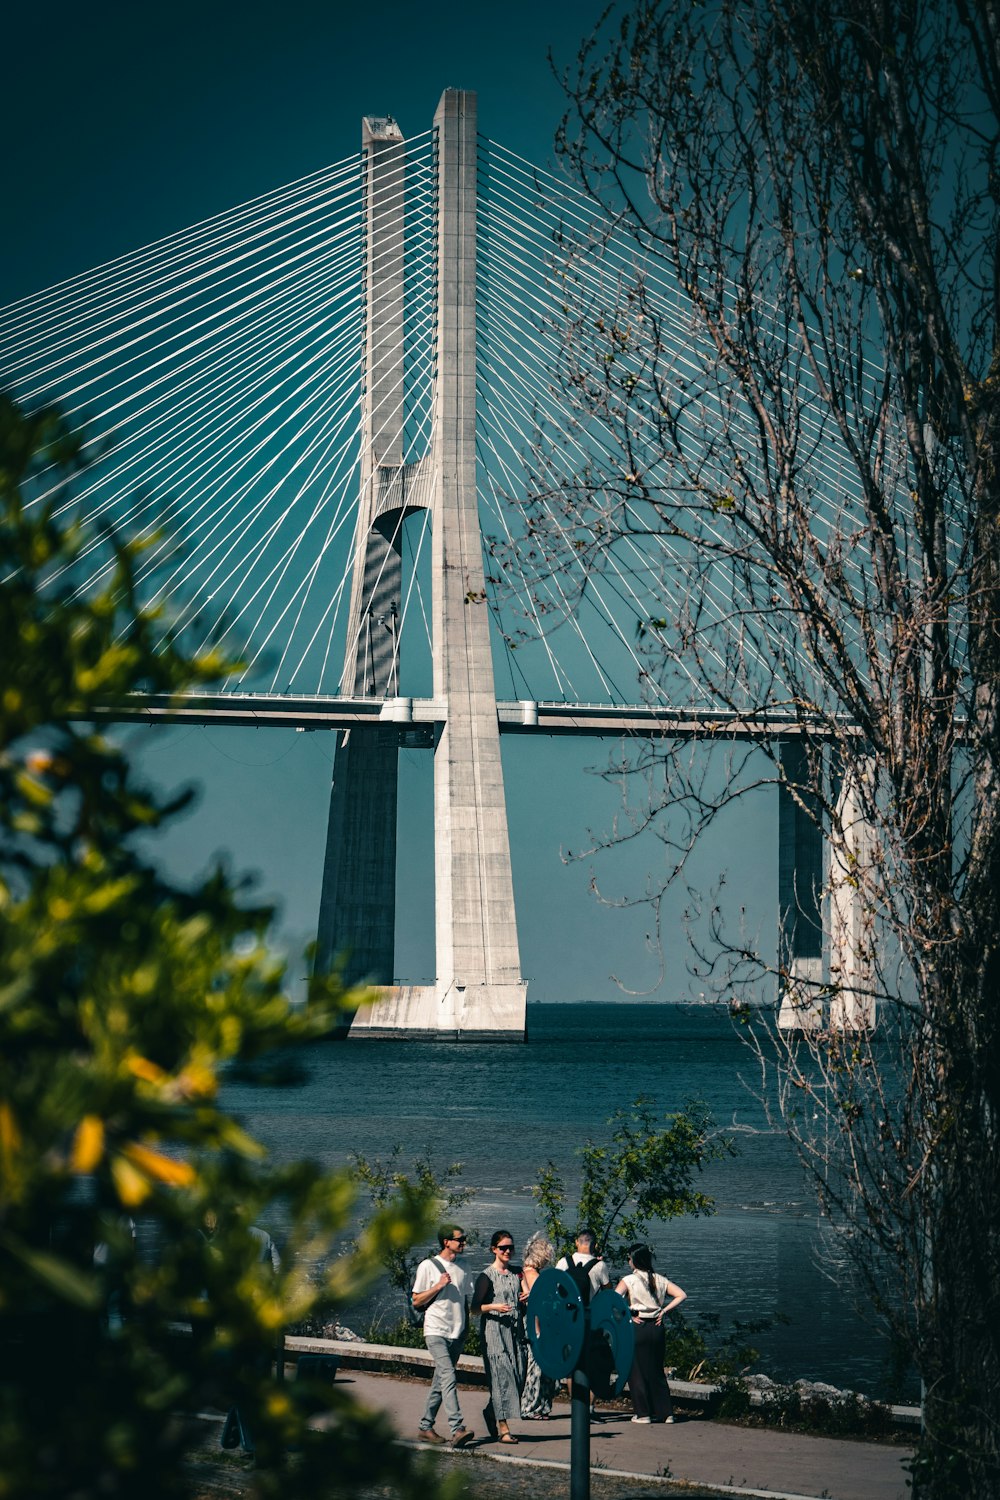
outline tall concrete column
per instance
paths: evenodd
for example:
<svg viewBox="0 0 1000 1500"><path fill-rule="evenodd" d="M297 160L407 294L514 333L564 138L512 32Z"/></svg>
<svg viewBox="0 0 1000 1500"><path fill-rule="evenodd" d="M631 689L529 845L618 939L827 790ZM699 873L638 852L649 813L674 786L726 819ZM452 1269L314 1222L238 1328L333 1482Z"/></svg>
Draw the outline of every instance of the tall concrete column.
<svg viewBox="0 0 1000 1500"><path fill-rule="evenodd" d="M433 438L427 480L431 489L434 694L440 713L434 768L436 982L433 986L395 986L357 1016L351 1034L419 1034L467 1039L524 1040L526 985L521 977L476 485L476 263L477 149L476 96L468 91L447 90L435 115L438 185L437 302L436 311L437 355L433 401Z"/></svg>
<svg viewBox="0 0 1000 1500"><path fill-rule="evenodd" d="M848 1031L864 1030L874 1026L876 1018L872 985L873 897L871 872L874 854L872 832L864 810L864 794L868 789L860 783L857 766L844 773L837 802L836 837L831 843L829 888L830 892L830 983L833 994L830 1010L830 1027ZM859 775L866 775L863 762Z"/></svg>
<svg viewBox="0 0 1000 1500"><path fill-rule="evenodd" d="M352 586L342 691L346 695L385 696L398 681L395 622L400 602L403 508L384 503L403 465L404 340L404 239L405 144L398 126L392 119L366 118L363 122L365 265L365 329L362 356L362 406L359 508L354 540Z"/></svg>
<svg viewBox="0 0 1000 1500"><path fill-rule="evenodd" d="M447 702L446 717L435 753L436 956L442 1023L465 1033L508 1031L523 1034L526 987L521 977L476 483L476 266L477 132L476 95L451 89L443 95L435 116L439 169L438 248L438 369L434 403L433 614L435 653L434 696Z"/></svg>
<svg viewBox="0 0 1000 1500"><path fill-rule="evenodd" d="M362 125L364 215L366 240L365 297L359 511L355 533L351 595L342 690L345 695L385 698L399 693L398 623L400 611L403 472L404 312L404 226L405 142L394 120L369 118ZM346 958L344 973L348 983L391 984L394 968L398 731L390 724L345 732L336 747L317 938L316 972L328 973L336 960Z"/></svg>
<svg viewBox="0 0 1000 1500"><path fill-rule="evenodd" d="M818 800L810 789L806 748L800 740L786 739L781 742L779 754L782 777L778 792L778 869L780 1004L778 1024L781 1029L806 1029L822 1024L823 1008L820 996L823 956L822 905L824 840Z"/></svg>

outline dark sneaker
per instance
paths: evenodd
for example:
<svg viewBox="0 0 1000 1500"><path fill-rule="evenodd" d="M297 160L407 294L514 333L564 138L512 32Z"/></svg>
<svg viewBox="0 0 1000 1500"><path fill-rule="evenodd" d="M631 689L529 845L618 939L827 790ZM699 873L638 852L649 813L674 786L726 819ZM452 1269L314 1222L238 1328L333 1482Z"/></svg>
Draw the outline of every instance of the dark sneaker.
<svg viewBox="0 0 1000 1500"><path fill-rule="evenodd" d="M469 1444L473 1439L474 1435L472 1431L462 1427L452 1434L451 1441L451 1447L456 1448L463 1447Z"/></svg>
<svg viewBox="0 0 1000 1500"><path fill-rule="evenodd" d="M443 1444L446 1440L432 1428L420 1428L418 1432L419 1440L433 1444Z"/></svg>

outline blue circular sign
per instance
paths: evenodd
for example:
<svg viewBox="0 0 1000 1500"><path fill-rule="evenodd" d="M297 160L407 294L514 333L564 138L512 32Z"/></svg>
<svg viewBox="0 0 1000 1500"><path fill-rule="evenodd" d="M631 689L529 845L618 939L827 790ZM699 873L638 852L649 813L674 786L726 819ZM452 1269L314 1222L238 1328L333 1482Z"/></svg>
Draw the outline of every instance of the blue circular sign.
<svg viewBox="0 0 1000 1500"><path fill-rule="evenodd" d="M578 1366L583 1349L587 1322L585 1308L578 1288L568 1273L550 1268L540 1273L531 1290L526 1306L526 1325L534 1357L543 1373L554 1380L570 1376Z"/></svg>
<svg viewBox="0 0 1000 1500"><path fill-rule="evenodd" d="M620 1395L627 1381L634 1355L635 1333L629 1306L622 1296L608 1287L603 1287L595 1294L590 1303L590 1332L588 1346L588 1362L593 1360L596 1367L591 1377L592 1386L599 1397L606 1399L612 1395ZM596 1359L597 1345L601 1339L609 1348L609 1358L606 1365L608 1371L608 1388L606 1394L597 1388L596 1373L605 1366L605 1361ZM612 1382L610 1376L613 1371L615 1378Z"/></svg>

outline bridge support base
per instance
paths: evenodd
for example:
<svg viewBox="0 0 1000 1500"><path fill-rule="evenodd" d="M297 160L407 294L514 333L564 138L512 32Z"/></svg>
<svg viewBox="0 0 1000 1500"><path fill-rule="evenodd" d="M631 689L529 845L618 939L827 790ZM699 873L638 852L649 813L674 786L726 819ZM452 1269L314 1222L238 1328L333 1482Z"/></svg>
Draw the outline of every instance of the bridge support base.
<svg viewBox="0 0 1000 1500"><path fill-rule="evenodd" d="M525 1038L526 981L511 984L451 985L440 989L434 985L400 985L381 988L372 1003L358 1010L351 1025L350 1038L385 1038L402 1037L470 1042L501 1041L521 1043Z"/></svg>

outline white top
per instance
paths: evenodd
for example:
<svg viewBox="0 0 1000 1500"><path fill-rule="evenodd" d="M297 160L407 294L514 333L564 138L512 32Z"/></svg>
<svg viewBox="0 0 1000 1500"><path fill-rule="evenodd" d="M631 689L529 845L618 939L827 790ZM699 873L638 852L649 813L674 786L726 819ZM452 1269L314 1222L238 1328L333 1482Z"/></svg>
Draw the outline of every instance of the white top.
<svg viewBox="0 0 1000 1500"><path fill-rule="evenodd" d="M417 1268L413 1289L414 1293L426 1292L440 1280L443 1266L451 1280L424 1309L423 1335L452 1339L463 1335L466 1323L466 1301L468 1294L468 1274L457 1262L440 1258L423 1260Z"/></svg>
<svg viewBox="0 0 1000 1500"><path fill-rule="evenodd" d="M671 1299L667 1278L653 1272L653 1280L656 1291L656 1297L651 1296L646 1273L634 1271L622 1278L620 1285L623 1285L632 1313L644 1319L654 1319Z"/></svg>
<svg viewBox="0 0 1000 1500"><path fill-rule="evenodd" d="M595 1293L603 1286L609 1286L612 1282L605 1261L599 1257L588 1273L591 1287L591 1295ZM577 1251L570 1257L577 1265L583 1265L595 1258L589 1254ZM563 1270L569 1270L567 1257L563 1256L556 1263L556 1269Z"/></svg>

